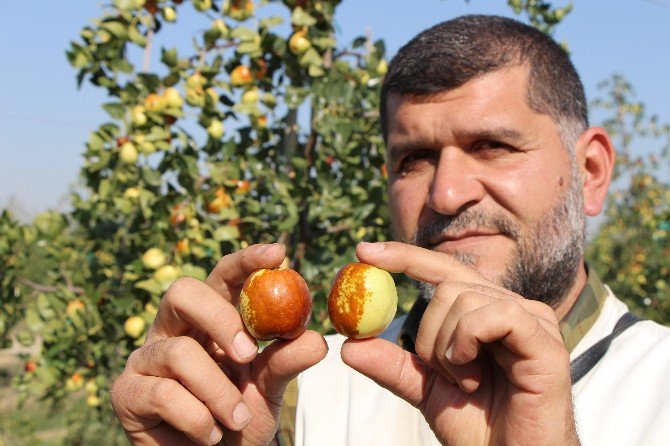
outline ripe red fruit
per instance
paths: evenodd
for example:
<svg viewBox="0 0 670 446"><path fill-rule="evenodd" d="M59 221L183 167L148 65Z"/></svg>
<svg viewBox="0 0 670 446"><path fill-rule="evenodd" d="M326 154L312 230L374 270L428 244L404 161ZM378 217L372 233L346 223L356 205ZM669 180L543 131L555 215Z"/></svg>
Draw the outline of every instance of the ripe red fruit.
<svg viewBox="0 0 670 446"><path fill-rule="evenodd" d="M301 335L305 330L311 314L312 303L309 290L305 281L296 271L289 269L261 269L254 272L244 283L240 296L240 312L245 325L252 336L259 340L286 339L293 339Z"/></svg>
<svg viewBox="0 0 670 446"><path fill-rule="evenodd" d="M32 360L29 360L25 362L24 367L25 371L29 373L34 371L35 369L36 371L37 366L36 362Z"/></svg>

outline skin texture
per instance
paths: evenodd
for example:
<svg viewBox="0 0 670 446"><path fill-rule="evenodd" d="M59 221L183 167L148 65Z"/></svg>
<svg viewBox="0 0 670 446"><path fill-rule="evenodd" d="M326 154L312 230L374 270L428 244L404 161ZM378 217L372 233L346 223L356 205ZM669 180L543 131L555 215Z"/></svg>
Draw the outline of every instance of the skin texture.
<svg viewBox="0 0 670 446"><path fill-rule="evenodd" d="M582 264L573 283L555 308L517 295L501 286L510 259L517 250L517 240L485 226L443 240L428 249L395 242L358 245L359 260L392 272L402 272L434 286L435 292L420 324L415 356L382 339L346 340L341 353L344 362L420 409L441 443L453 445L493 444L564 445L578 444L573 417L568 355L558 331L558 320L569 310L587 278ZM258 354L255 341L247 336L235 307L244 280L258 268L277 268L286 254L278 244L253 246L222 258L205 282L185 278L177 280L165 295L144 346L132 354L122 375L115 382L111 391L114 410L134 445L216 444L222 437L226 445L265 445L275 433L280 404L286 385L293 377L323 359L328 349L322 336L309 330L292 341L277 341ZM565 195L574 164L560 142L556 125L550 118L532 111L525 102L526 69L518 67L481 76L458 88L429 99L391 97L389 104L389 197L396 236L400 241L412 242L418 227L440 216L456 215L470 208L504 216L530 237L538 223ZM608 136L601 128L590 128L579 137L574 152L584 214L595 215L600 211L612 174L614 155ZM465 266L455 258L472 260ZM415 168L399 167L407 162Z"/></svg>

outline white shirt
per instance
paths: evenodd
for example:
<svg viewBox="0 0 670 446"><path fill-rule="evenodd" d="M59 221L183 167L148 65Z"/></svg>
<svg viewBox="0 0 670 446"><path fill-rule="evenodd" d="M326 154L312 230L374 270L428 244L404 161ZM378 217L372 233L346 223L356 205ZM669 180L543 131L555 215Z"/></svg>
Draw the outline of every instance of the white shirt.
<svg viewBox="0 0 670 446"><path fill-rule="evenodd" d="M613 341L607 353L596 366L573 387L573 393L578 433L584 446L599 445L670 445L670 329L650 321L641 321L629 328ZM295 446L426 445L439 444L420 412L404 401L344 364L340 357L340 349L345 338L339 335L326 336L330 350L325 359L298 377L299 390L296 415ZM571 360L609 334L618 320L627 310L626 305L614 297L610 291L599 317L571 354ZM382 336L393 341L402 324L402 319L396 319Z"/></svg>

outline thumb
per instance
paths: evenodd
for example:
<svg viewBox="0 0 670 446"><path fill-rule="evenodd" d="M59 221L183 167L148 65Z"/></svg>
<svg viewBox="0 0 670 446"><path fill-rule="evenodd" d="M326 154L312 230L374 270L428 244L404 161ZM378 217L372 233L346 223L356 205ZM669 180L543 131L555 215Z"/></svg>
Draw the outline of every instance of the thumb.
<svg viewBox="0 0 670 446"><path fill-rule="evenodd" d="M289 341L278 340L269 345L261 352L253 363L253 377L259 390L264 397L275 405L280 405L288 383L300 373L318 363L326 356L328 349L325 339L315 331L307 330L297 338Z"/></svg>
<svg viewBox="0 0 670 446"><path fill-rule="evenodd" d="M378 384L414 406L420 409L426 395L426 384L430 371L427 365L415 355L388 341L376 338L360 340L349 339L342 345L341 356L344 362L355 370L370 378Z"/></svg>

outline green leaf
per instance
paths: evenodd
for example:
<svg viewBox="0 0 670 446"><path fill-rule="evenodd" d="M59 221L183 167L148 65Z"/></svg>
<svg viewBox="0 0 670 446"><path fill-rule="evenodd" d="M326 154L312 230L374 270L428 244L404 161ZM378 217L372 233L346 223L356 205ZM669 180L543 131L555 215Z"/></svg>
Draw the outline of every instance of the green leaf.
<svg viewBox="0 0 670 446"><path fill-rule="evenodd" d="M153 295L161 295L163 290L161 284L158 280L154 279L147 279L149 280L140 281L135 284L135 287L146 291Z"/></svg>
<svg viewBox="0 0 670 446"><path fill-rule="evenodd" d="M307 27L315 25L317 22L316 18L313 17L308 13L301 7L296 7L293 12L291 19L291 23L296 26L303 27Z"/></svg>
<svg viewBox="0 0 670 446"><path fill-rule="evenodd" d="M166 49L163 48L161 52L161 61L166 65L171 68L175 67L178 62L178 54L176 48Z"/></svg>
<svg viewBox="0 0 670 446"><path fill-rule="evenodd" d="M367 38L363 36L358 36L360 37L355 38L351 45L354 49L358 48L362 46L366 43L368 39Z"/></svg>
<svg viewBox="0 0 670 446"><path fill-rule="evenodd" d="M217 228L213 234L213 238L218 241L229 241L238 239L240 235L239 230L236 226L225 225Z"/></svg>
<svg viewBox="0 0 670 446"><path fill-rule="evenodd" d="M123 104L117 103L106 103L101 106L112 118L122 120L125 114L125 108Z"/></svg>
<svg viewBox="0 0 670 446"><path fill-rule="evenodd" d="M239 54L248 54L255 53L260 51L260 42L258 41L250 41L248 42L244 42L239 44L236 48L236 52Z"/></svg>
<svg viewBox="0 0 670 446"><path fill-rule="evenodd" d="M284 23L284 19L282 17L278 16L272 16L270 17L261 19L259 23L260 27L267 29L277 26L283 23Z"/></svg>
<svg viewBox="0 0 670 446"><path fill-rule="evenodd" d="M248 42L257 40L259 36L257 32L243 26L239 26L232 30L231 35L230 36L243 42Z"/></svg>
<svg viewBox="0 0 670 446"><path fill-rule="evenodd" d="M193 277L199 280L204 281L207 277L208 273L204 268L200 267L188 263L183 265L181 269L184 276Z"/></svg>
<svg viewBox="0 0 670 446"><path fill-rule="evenodd" d="M128 39L139 46L144 47L147 45L147 37L143 34L135 27L131 27L129 28L128 29Z"/></svg>
<svg viewBox="0 0 670 446"><path fill-rule="evenodd" d="M125 39L127 36L127 30L126 25L122 23L114 20L110 20L102 23L101 26L103 29L107 31L115 37L121 39Z"/></svg>

